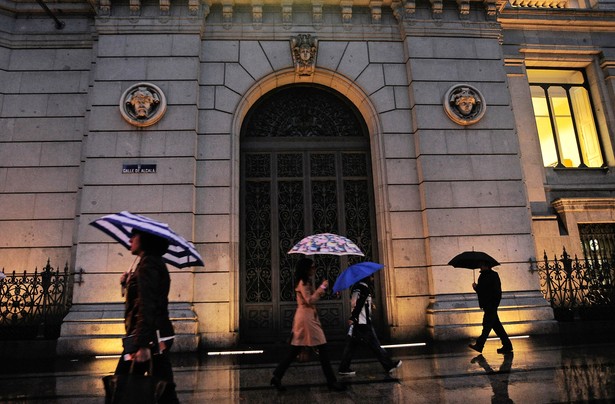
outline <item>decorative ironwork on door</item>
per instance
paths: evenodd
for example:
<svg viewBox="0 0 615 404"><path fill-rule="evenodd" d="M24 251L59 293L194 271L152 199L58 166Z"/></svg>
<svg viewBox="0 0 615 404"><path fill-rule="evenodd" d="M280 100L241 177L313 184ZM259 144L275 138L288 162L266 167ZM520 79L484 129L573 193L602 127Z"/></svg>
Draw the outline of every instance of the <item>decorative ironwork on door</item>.
<svg viewBox="0 0 615 404"><path fill-rule="evenodd" d="M343 234L356 242L366 255L360 260L374 260L376 255L372 236L374 227L373 200L368 136L365 127L356 110L343 98L325 89L302 86L293 86L274 91L253 107L246 118L242 132L241 241L241 333L244 340L267 342L286 339L291 327L295 307L294 268L299 256L286 254L295 243L308 234L327 232ZM327 295L319 305L319 316L329 338L343 337L345 320L349 313L349 302L345 295ZM343 267L358 261L357 257L316 256L316 280L328 279L332 285Z"/></svg>

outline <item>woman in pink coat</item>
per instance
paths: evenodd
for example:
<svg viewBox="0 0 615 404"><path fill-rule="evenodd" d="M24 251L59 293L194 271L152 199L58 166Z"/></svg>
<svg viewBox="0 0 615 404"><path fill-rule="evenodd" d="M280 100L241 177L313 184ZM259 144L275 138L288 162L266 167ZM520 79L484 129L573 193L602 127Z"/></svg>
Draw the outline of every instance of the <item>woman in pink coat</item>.
<svg viewBox="0 0 615 404"><path fill-rule="evenodd" d="M322 368L330 390L344 391L346 387L338 383L331 366L327 350L326 339L320 322L315 304L325 293L329 283L326 279L315 291L312 281L315 271L315 266L313 261L307 258L303 258L297 263L295 275L296 283L295 289L297 304L292 330L292 337L288 354L276 368L270 383L280 391L286 390L281 383L284 373L300 352L303 347L317 347Z"/></svg>

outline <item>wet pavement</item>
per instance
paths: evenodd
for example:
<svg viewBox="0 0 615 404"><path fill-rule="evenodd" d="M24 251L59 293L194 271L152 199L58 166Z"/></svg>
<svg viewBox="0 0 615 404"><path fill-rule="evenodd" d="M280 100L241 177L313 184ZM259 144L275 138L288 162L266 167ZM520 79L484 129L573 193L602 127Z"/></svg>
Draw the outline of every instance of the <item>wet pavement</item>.
<svg viewBox="0 0 615 404"><path fill-rule="evenodd" d="M481 356L467 347L468 341L441 342L420 347L389 348L394 358L403 360L403 364L391 376L385 373L369 352L360 351L351 365L357 375L338 378L348 387L346 392L335 392L328 389L318 362L293 363L282 380L287 390L280 393L268 384L277 362L285 352L286 346L240 347L264 349L262 354L211 355L206 352L190 354L171 354L180 401L184 403L462 403L502 403L615 402L615 342L611 330L586 330L579 332L515 339L513 355L496 354L497 341L488 341ZM113 372L117 359L113 358L78 358L23 359L3 358L0 373L0 403L104 403L104 394L101 378ZM330 346L334 369L339 365L340 345Z"/></svg>

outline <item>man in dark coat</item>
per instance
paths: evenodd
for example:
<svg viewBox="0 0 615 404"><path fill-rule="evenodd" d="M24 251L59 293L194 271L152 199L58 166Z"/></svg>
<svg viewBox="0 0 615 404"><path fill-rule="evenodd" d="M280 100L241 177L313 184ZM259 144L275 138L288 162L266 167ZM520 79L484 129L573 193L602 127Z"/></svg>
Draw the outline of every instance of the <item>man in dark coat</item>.
<svg viewBox="0 0 615 404"><path fill-rule="evenodd" d="M479 306L483 309L484 313L482 325L483 325L482 333L476 340L475 344L470 344L469 347L478 352L482 352L484 345L492 329L500 339L502 343L502 347L497 349L497 352L503 354L513 352L512 344L507 334L500 321L497 311L502 296L501 283L498 273L494 271L485 263L480 266L480 274L478 279L478 283L473 283L472 286L477 294L479 302Z"/></svg>

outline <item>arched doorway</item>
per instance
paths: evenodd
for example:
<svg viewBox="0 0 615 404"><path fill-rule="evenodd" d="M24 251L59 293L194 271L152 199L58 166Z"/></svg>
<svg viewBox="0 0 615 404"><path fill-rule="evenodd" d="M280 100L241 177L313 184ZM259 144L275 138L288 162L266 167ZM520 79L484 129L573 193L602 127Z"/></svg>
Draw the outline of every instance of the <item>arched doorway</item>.
<svg viewBox="0 0 615 404"><path fill-rule="evenodd" d="M355 262L366 260L377 260L375 222L369 136L364 121L354 106L340 94L323 86L311 85L290 85L272 90L256 102L245 117L241 131L240 240L240 338L247 342L276 342L288 338L295 308L294 281L294 266L300 256L286 254L295 243L308 234L330 232L344 235L355 241L365 253L365 257L336 257L325 255L315 256L317 268L316 281L327 278L332 285L342 269ZM342 339L350 310L347 292L340 295L327 295L319 305L319 313L327 338Z"/></svg>

